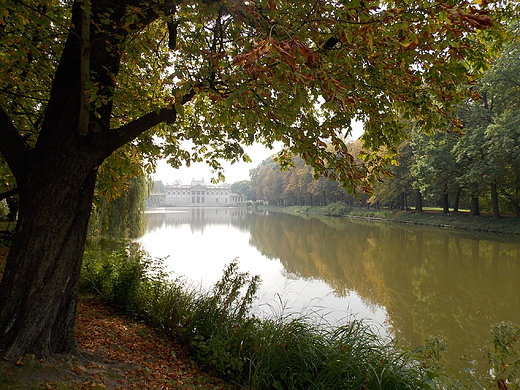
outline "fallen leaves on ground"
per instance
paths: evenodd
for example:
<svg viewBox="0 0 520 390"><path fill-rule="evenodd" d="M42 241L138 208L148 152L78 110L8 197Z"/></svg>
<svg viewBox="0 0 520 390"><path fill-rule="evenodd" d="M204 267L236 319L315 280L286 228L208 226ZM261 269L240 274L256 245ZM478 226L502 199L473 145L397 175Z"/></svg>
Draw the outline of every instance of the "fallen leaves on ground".
<svg viewBox="0 0 520 390"><path fill-rule="evenodd" d="M173 340L140 322L119 316L97 297L84 297L79 301L77 323L77 339L80 345L80 349L93 355L105 357L105 362L118 362L127 366L123 379L118 379L121 383L115 388L122 389L162 389L166 390L205 389L223 390L232 388L220 380L209 375L200 370L195 363L190 360L187 350ZM87 369L96 369L96 364L92 363Z"/></svg>
<svg viewBox="0 0 520 390"><path fill-rule="evenodd" d="M119 315L97 296L81 296L78 305L76 324L76 334L79 352L84 356L80 360L70 356L62 359L53 367L51 363L39 361L28 355L20 358L14 365L2 367L6 381L18 371L29 382L38 383L37 387L47 390L63 389L88 390L116 389L121 390L189 390L194 389L229 390L233 387L199 369L196 363L191 360L186 349L177 342L158 331L136 320ZM9 248L0 247L0 274L1 276ZM8 388L17 389L26 389L17 385L8 384Z"/></svg>

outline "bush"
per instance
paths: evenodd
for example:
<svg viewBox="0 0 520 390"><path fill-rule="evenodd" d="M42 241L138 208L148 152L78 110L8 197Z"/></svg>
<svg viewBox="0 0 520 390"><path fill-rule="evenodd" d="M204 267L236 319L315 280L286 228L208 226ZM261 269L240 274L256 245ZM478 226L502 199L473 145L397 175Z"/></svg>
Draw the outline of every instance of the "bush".
<svg viewBox="0 0 520 390"><path fill-rule="evenodd" d="M346 203L342 202L336 202L330 204L324 208L324 215L331 216L344 216L348 214L351 210L351 209Z"/></svg>
<svg viewBox="0 0 520 390"><path fill-rule="evenodd" d="M409 354L401 352L391 343L385 342L363 323L355 320L337 328L317 324L305 316L283 316L261 320L251 314L251 307L260 282L259 278L238 271L238 261L234 261L225 269L222 277L209 292L186 287L181 279L173 280L165 273L162 259L153 260L135 244L129 244L122 249L113 250L109 244L104 251L91 246L86 252L82 276L82 285L85 291L100 294L114 304L118 310L133 315L167 331L170 335L189 344L195 358L214 373L243 388L256 389L415 389L428 388L424 373Z"/></svg>
<svg viewBox="0 0 520 390"><path fill-rule="evenodd" d="M151 289L162 287L163 282L167 282L167 276L162 270L162 259L152 260L146 252L142 251L137 243L128 243L115 249L111 248L114 244L109 241L97 241L88 244L84 256L81 282L83 290L89 293L95 293L110 301L120 311L137 315L141 314L145 306L149 305Z"/></svg>

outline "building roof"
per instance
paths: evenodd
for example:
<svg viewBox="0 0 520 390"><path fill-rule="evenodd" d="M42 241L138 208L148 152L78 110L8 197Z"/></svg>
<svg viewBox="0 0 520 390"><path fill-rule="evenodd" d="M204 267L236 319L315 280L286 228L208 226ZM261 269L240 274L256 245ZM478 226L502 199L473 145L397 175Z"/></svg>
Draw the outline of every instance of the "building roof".
<svg viewBox="0 0 520 390"><path fill-rule="evenodd" d="M165 188L170 189L174 188L175 189L187 189L196 188L217 189L221 189L226 190L230 189L230 185L225 183L216 185L212 184L206 184L204 179L198 180L193 179L190 185L186 185L182 184L183 185L175 184L167 184L166 183Z"/></svg>
<svg viewBox="0 0 520 390"><path fill-rule="evenodd" d="M203 178L200 180L195 180L195 178L193 178L191 184L191 186L198 186L196 185L202 186L206 186L205 182Z"/></svg>

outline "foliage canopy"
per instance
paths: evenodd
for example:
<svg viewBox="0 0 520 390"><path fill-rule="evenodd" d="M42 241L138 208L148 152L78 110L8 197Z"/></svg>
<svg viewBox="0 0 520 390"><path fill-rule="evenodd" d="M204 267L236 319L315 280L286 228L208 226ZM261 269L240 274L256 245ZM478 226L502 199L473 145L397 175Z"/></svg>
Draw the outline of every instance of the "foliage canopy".
<svg viewBox="0 0 520 390"><path fill-rule="evenodd" d="M472 92L466 87L486 68L490 54L486 43L501 30L500 15L512 11L515 1L351 1L323 0L309 1L243 0L111 0L5 0L0 7L0 151L18 186L20 201L19 218L0 290L0 355L11 360L30 352L43 358L75 350L73 327L82 256L97 176L104 161L111 155L111 166L103 171L127 173L143 160L166 156L174 167L196 161L206 161L220 174L218 158L247 159L242 146L259 141L269 146L279 140L285 147L278 157L282 165L289 165L293 154L299 154L315 171L349 186L367 186L381 176L378 153L364 154L365 165L357 164L344 142L353 118L365 122L364 142L367 147L392 149L403 136L403 120L414 120L426 128L452 125L453 105ZM194 148L184 148L182 141L190 141ZM102 191L112 193L105 183L100 184Z"/></svg>
<svg viewBox="0 0 520 390"><path fill-rule="evenodd" d="M77 123L71 128L86 137L97 131L105 144L104 134L116 135L115 148L129 142L152 162L158 156L166 156L174 167L197 161L207 161L220 175L218 158L249 160L241 146L260 141L269 146L280 140L286 148L279 156L283 165L290 164L290 154L299 154L320 173L340 180L349 187L362 181L368 174L372 183L381 173L375 166L380 157L366 156L368 165L361 167L353 160L344 143L352 118L365 122L365 146L376 149L383 145L391 150L404 137L402 120L412 119L424 124L448 125L453 104L465 95L465 89L487 65L486 39L501 25L491 20L510 6L505 2L417 1L350 1L280 2L274 1L121 1L108 5L94 0L74 3L82 8L80 21L74 20L72 3L48 0L19 1L9 0L0 6L1 47L0 76L1 105L26 143L34 147L43 124L50 90L67 38L74 34L80 35L74 44L83 50L78 70L86 84L80 86L83 108L75 107L78 118L87 109L88 125ZM194 149L181 147L182 141L189 141ZM81 33L79 23L89 31ZM335 148L327 150L326 143L331 143Z"/></svg>

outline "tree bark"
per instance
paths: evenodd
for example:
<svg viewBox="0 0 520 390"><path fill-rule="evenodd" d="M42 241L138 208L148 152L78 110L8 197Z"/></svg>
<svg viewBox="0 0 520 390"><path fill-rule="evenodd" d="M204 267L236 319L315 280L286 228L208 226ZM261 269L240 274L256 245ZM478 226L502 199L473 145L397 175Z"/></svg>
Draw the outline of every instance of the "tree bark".
<svg viewBox="0 0 520 390"><path fill-rule="evenodd" d="M0 357L12 360L28 354L47 359L58 353L74 353L76 349L74 338L74 325L82 260L98 167L112 152L151 127L166 120L174 122L177 114L174 108L149 113L119 129L109 129L112 113L111 92L120 64L120 52L115 50L129 31L92 32L90 42L97 42L91 49L91 73L109 103L97 109L99 119L90 114L89 122L95 121L99 131L77 132L82 86L80 80L80 53L78 40L81 35L81 2L74 2L72 13L72 26L54 77L42 127L35 147L31 149L26 145L4 110L0 106L0 150L16 179L19 190L19 215L14 238L0 287ZM93 1L92 17L97 17L108 10L102 1ZM112 15L115 26L125 14L125 6L115 7ZM153 15L148 15L147 23L153 19ZM186 95L187 101L194 95Z"/></svg>
<svg viewBox="0 0 520 390"><path fill-rule="evenodd" d="M496 182L492 182L490 185L491 199L491 203L493 218L498 221L501 217L499 209L498 200L498 195L497 186Z"/></svg>
<svg viewBox="0 0 520 390"><path fill-rule="evenodd" d="M471 204L471 215L474 216L479 216L480 214L479 200L478 195L472 195Z"/></svg>
<svg viewBox="0 0 520 390"><path fill-rule="evenodd" d="M422 195L419 189L416 190L415 203L415 208L417 212L423 212L423 200Z"/></svg>
<svg viewBox="0 0 520 390"><path fill-rule="evenodd" d="M442 201L443 207L443 213L448 214L449 212L449 196L447 192L446 192L443 197Z"/></svg>
<svg viewBox="0 0 520 390"><path fill-rule="evenodd" d="M75 352L74 325L82 257L93 196L96 173L83 159L70 158L70 165L58 170L55 164L59 158L39 162L20 192L20 210L14 241L8 257L0 289L0 350L5 359L16 359L28 353L48 359L57 353L71 353Z"/></svg>
<svg viewBox="0 0 520 390"><path fill-rule="evenodd" d="M459 210L460 197L461 193L461 189L459 188L457 191L455 196L453 208L453 212L458 212Z"/></svg>

